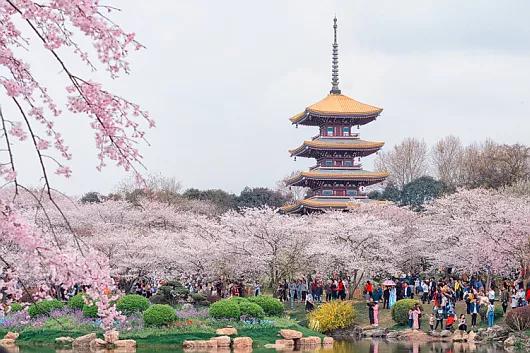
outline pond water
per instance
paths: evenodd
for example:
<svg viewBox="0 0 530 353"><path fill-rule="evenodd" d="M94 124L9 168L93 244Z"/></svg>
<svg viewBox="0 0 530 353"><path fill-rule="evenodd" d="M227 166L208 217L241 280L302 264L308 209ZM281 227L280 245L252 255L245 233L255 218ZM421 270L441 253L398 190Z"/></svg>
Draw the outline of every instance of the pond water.
<svg viewBox="0 0 530 353"><path fill-rule="evenodd" d="M323 348L305 352L326 353L502 353L507 352L501 348L490 345L479 345L464 343L446 343L442 342L430 343L393 343L382 341L363 340L354 342L335 342L333 348ZM257 348L251 351L249 350L231 352L218 349L207 351L184 351L180 348L170 348L155 347L151 348L139 348L135 351L102 350L97 352L108 353L130 353L134 352L139 353L187 353L189 352L198 353L276 353L276 351L271 349ZM69 349L55 349L40 347L24 348L11 349L10 353L81 353L81 351L76 351Z"/></svg>

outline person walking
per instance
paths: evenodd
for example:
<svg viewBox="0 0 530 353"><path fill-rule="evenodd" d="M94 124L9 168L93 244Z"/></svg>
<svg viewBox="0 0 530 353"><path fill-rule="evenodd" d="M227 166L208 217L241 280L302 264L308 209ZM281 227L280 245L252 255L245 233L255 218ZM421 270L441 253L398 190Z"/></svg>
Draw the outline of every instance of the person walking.
<svg viewBox="0 0 530 353"><path fill-rule="evenodd" d="M472 328L475 328L477 325L477 319L480 307L479 306L478 297L471 302L469 307L470 309L471 318L471 322Z"/></svg>
<svg viewBox="0 0 530 353"><path fill-rule="evenodd" d="M435 329L436 331L439 325L440 327L440 329L443 330L443 323L444 315L443 310L441 307L437 307L436 310L436 324Z"/></svg>
<svg viewBox="0 0 530 353"><path fill-rule="evenodd" d="M419 324L420 319L421 311L418 305L417 304L414 306L414 310L412 312L412 329L414 330L418 330L420 327L420 322Z"/></svg>
<svg viewBox="0 0 530 353"><path fill-rule="evenodd" d="M488 306L487 313L486 311L487 316L488 326L489 328L493 327L494 319L494 310L495 308L493 303L491 301L490 304Z"/></svg>
<svg viewBox="0 0 530 353"><path fill-rule="evenodd" d="M289 284L289 295L290 305L291 309L294 309L295 298L297 290L297 284L295 281L291 281Z"/></svg>
<svg viewBox="0 0 530 353"><path fill-rule="evenodd" d="M436 321L435 314L433 313L431 313L429 320L429 325L431 333L433 330L434 332L434 326Z"/></svg>
<svg viewBox="0 0 530 353"><path fill-rule="evenodd" d="M374 306L375 304L372 298L371 298L367 301L368 313L368 314L370 325L374 325Z"/></svg>
<svg viewBox="0 0 530 353"><path fill-rule="evenodd" d="M509 292L505 286L503 286L503 287L500 294L500 298L503 311L504 314L506 314L507 308L509 304L510 299L510 295Z"/></svg>
<svg viewBox="0 0 530 353"><path fill-rule="evenodd" d="M373 316L374 322L373 326L376 327L377 327L379 322L378 318L379 314L379 304L376 300L374 303L373 310Z"/></svg>
<svg viewBox="0 0 530 353"><path fill-rule="evenodd" d="M365 294L365 299L368 300L369 300L370 297L372 297L373 290L373 286L371 282L371 281L368 280L365 285L363 291L364 296Z"/></svg>
<svg viewBox="0 0 530 353"><path fill-rule="evenodd" d="M345 300L346 296L346 293L344 283L342 280L343 279L339 279L337 286L338 298L341 300Z"/></svg>

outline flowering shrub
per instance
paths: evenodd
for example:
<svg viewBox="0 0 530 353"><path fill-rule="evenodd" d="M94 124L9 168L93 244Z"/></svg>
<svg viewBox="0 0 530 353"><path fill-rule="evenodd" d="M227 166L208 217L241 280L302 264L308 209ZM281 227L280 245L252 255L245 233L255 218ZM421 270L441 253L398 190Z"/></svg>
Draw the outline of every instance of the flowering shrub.
<svg viewBox="0 0 530 353"><path fill-rule="evenodd" d="M154 304L145 311L143 316L144 320L144 324L148 326L162 326L170 324L177 320L177 317L175 311L171 306L163 304Z"/></svg>
<svg viewBox="0 0 530 353"><path fill-rule="evenodd" d="M119 299L116 306L119 311L126 315L129 315L136 312L144 312L149 306L149 301L146 297L136 294L129 294L124 296Z"/></svg>
<svg viewBox="0 0 530 353"><path fill-rule="evenodd" d="M56 299L52 299L48 300L44 300L33 304L29 307L28 312L31 318L38 316L48 314L52 311L56 309L60 309L64 307L63 303Z"/></svg>
<svg viewBox="0 0 530 353"><path fill-rule="evenodd" d="M315 331L324 332L328 332L336 329L349 327L353 324L356 314L351 301L340 301L336 300L323 304L318 308L309 314L309 327Z"/></svg>
<svg viewBox="0 0 530 353"><path fill-rule="evenodd" d="M121 321L117 323L116 329L121 332L136 332L140 331L144 329L144 323L143 314L139 313L134 313L130 315L128 315L126 320Z"/></svg>
<svg viewBox="0 0 530 353"><path fill-rule="evenodd" d="M29 315L26 311L22 311L10 314L7 315L0 323L0 329L20 332L25 328L42 328L68 330L75 330L85 326L88 329L93 329L97 326L94 320L84 317L82 311L76 309L74 310L67 308L53 310L49 314L49 316L39 316L32 318Z"/></svg>

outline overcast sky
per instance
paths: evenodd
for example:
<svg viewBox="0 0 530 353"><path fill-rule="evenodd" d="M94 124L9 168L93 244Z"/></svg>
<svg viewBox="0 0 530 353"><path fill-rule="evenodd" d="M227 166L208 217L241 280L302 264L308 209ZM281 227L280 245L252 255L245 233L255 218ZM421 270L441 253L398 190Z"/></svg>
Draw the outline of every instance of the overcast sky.
<svg viewBox="0 0 530 353"><path fill-rule="evenodd" d="M158 126L147 135L151 145L142 149L149 172L176 177L185 187L220 188L236 193L246 186L274 186L277 181L294 170L308 168L314 161L299 159L294 163L287 151L317 133L314 127L293 127L287 119L327 95L330 88L332 29L332 18L336 13L338 20L340 87L345 95L384 109L380 119L360 129L363 139L386 141L386 150L406 137L422 138L429 144L448 134L459 136L465 144L490 138L505 143L530 143L530 1L431 1L421 0L399 1L332 1L312 0L288 1L170 1L120 0L111 3L123 9L115 18L126 30L135 32L147 49L131 55L132 74L119 81L102 80L118 93L140 103L156 119ZM66 138L74 154L73 177L67 181L54 177L55 186L69 193L79 194L93 190L108 192L126 175L114 167L97 173L93 142L80 118L72 118L66 113ZM37 57L36 70L41 64L52 88L62 89L61 74L53 62ZM28 158L23 171L36 175ZM105 75L102 71L89 76L97 80ZM373 157L368 157L363 165L371 168Z"/></svg>

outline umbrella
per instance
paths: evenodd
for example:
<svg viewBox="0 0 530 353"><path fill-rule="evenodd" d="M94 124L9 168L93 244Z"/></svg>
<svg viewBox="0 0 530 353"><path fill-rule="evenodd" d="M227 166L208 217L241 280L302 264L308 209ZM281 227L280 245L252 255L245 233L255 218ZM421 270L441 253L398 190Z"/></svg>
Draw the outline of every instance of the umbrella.
<svg viewBox="0 0 530 353"><path fill-rule="evenodd" d="M387 281L386 279L383 283L383 286L396 286L396 283L393 281L389 279Z"/></svg>

